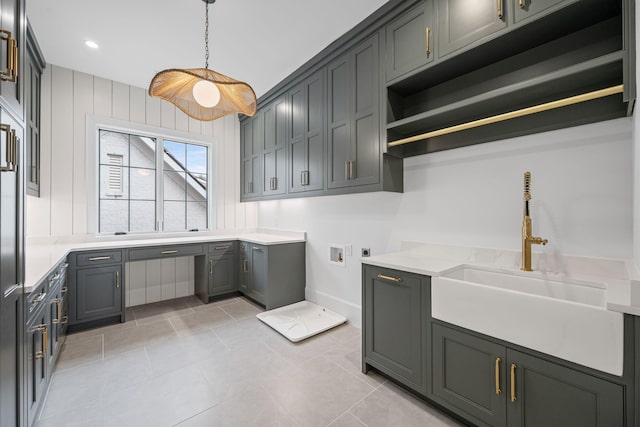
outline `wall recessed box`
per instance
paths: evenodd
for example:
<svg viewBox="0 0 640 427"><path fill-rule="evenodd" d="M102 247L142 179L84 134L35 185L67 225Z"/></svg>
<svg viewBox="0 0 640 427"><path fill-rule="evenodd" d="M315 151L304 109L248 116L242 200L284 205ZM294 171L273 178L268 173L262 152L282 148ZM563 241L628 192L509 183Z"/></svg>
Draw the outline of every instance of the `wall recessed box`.
<svg viewBox="0 0 640 427"><path fill-rule="evenodd" d="M345 258L345 246L341 245L329 244L329 263L343 267L347 266L346 265Z"/></svg>

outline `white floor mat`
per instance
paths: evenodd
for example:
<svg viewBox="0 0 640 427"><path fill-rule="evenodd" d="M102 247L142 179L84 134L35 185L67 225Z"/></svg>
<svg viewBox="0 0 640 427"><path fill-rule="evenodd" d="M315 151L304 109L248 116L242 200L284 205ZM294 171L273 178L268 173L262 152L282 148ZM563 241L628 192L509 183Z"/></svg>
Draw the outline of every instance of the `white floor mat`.
<svg viewBox="0 0 640 427"><path fill-rule="evenodd" d="M346 322L347 318L313 303L306 301L296 303L257 314L257 318L283 335L292 342L298 342L307 338L325 331Z"/></svg>

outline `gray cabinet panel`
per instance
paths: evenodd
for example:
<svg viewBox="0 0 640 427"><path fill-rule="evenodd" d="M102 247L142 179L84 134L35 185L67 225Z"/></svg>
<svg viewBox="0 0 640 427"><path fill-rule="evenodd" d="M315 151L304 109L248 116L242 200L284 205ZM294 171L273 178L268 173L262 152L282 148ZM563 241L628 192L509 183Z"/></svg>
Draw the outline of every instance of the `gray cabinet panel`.
<svg viewBox="0 0 640 427"><path fill-rule="evenodd" d="M80 267L91 266L96 265L96 266L108 264L120 263L123 261L122 252L121 250L110 250L108 251L84 252L76 254L76 266Z"/></svg>
<svg viewBox="0 0 640 427"><path fill-rule="evenodd" d="M538 18L543 14L551 13L558 9L578 1L580 0L513 0L514 16L514 20L516 23Z"/></svg>
<svg viewBox="0 0 640 427"><path fill-rule="evenodd" d="M22 73L24 80L24 86L26 138L25 148L26 194L33 196L39 197L40 193L40 132L41 110L40 106L41 100L41 76L46 64L30 25L28 25L26 36L27 45L24 58L25 62Z"/></svg>
<svg viewBox="0 0 640 427"><path fill-rule="evenodd" d="M47 358L45 354L45 330L49 324L48 311L43 307L31 315L25 331L25 356L26 364L25 375L26 379L25 383L25 408L28 427L35 422L36 415L47 387L47 383L49 375L49 367L47 363Z"/></svg>
<svg viewBox="0 0 640 427"><path fill-rule="evenodd" d="M624 397L623 386L606 381L514 350L507 349L508 370L515 364L516 402L507 401L507 417L509 426L530 426L563 427L571 425L586 427L625 426Z"/></svg>
<svg viewBox="0 0 640 427"><path fill-rule="evenodd" d="M165 246L146 248L129 249L129 260L133 261L167 258L172 258L176 257L200 255L204 252L204 248L203 244L186 244L188 245Z"/></svg>
<svg viewBox="0 0 640 427"><path fill-rule="evenodd" d="M210 296L223 294L237 290L236 271L237 267L236 262L236 255L231 253L223 255L213 255L208 257L209 275L208 287Z"/></svg>
<svg viewBox="0 0 640 427"><path fill-rule="evenodd" d="M433 389L434 399L448 407L467 414L490 425L497 426L506 426L505 414L506 360L506 352L504 346L489 342L434 323L432 348L433 356ZM499 369L499 384L500 394L496 393L495 380L495 368ZM500 361L496 364L498 357Z"/></svg>
<svg viewBox="0 0 640 427"><path fill-rule="evenodd" d="M506 19L509 0L482 0L470 2L455 0L437 0L438 30L438 57L441 58L466 47L486 37L506 29L507 25Z"/></svg>
<svg viewBox="0 0 640 427"><path fill-rule="evenodd" d="M122 314L122 284L123 278L122 269L122 265L114 265L112 266L99 267L88 269L80 269L76 271L76 314L77 320L87 320Z"/></svg>
<svg viewBox="0 0 640 427"><path fill-rule="evenodd" d="M263 162L262 195L267 195L286 194L286 153L287 131L287 105L286 98L281 98L264 108L264 124L265 128L264 151L262 157Z"/></svg>
<svg viewBox="0 0 640 427"><path fill-rule="evenodd" d="M434 60L435 34L433 8L433 0L427 0L420 3L386 26L386 81L390 81L407 73L422 67Z"/></svg>
<svg viewBox="0 0 640 427"><path fill-rule="evenodd" d="M255 116L242 122L241 129L241 196L242 200L254 198L260 195L261 191L261 184L260 159L262 155L262 147L264 143L264 123L262 113L258 112Z"/></svg>
<svg viewBox="0 0 640 427"><path fill-rule="evenodd" d="M258 301L264 304L267 291L268 282L267 257L267 250L269 249L257 245L251 246L251 263L250 261L251 268L250 275L251 273L249 295Z"/></svg>
<svg viewBox="0 0 640 427"><path fill-rule="evenodd" d="M379 108L378 39L377 33L328 66L328 102L329 108L328 139L328 188L354 187L360 185L379 183L380 158L381 154L379 134L380 129Z"/></svg>
<svg viewBox="0 0 640 427"><path fill-rule="evenodd" d="M363 315L364 319L363 344L364 362L392 376L399 381L423 395L427 394L427 359L426 348L428 336L428 323L430 315L430 281L428 277L415 275L403 272L371 266L363 265Z"/></svg>
<svg viewBox="0 0 640 427"><path fill-rule="evenodd" d="M241 292L245 294L249 294L249 258L247 254L246 250L241 249L239 253L238 264L238 287Z"/></svg>
<svg viewBox="0 0 640 427"><path fill-rule="evenodd" d="M0 9L2 12L0 15L0 28L11 33L11 37L16 41L18 50L18 66L16 72L16 78L12 80L0 80L0 96L5 105L7 105L18 119L22 120L24 116L23 81L24 79L22 75L26 68L22 62L25 56L21 54L24 51L23 44L25 32L24 24L26 20L25 15L25 4L24 0L2 0L0 3ZM7 52L9 45L9 41L3 41L0 45L0 70L9 70L7 62L8 57Z"/></svg>

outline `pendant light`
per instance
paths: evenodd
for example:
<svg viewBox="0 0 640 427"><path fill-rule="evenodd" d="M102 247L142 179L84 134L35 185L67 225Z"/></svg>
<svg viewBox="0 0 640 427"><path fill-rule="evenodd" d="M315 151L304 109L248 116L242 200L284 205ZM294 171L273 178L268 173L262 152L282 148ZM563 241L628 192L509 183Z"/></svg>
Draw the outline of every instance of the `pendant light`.
<svg viewBox="0 0 640 427"><path fill-rule="evenodd" d="M231 78L215 71L208 69L209 53L209 4L215 3L215 0L202 0L205 4L205 68L185 69L169 69L161 71L154 76L149 87L150 96L164 99L172 103L189 116L200 121L210 121L229 114L242 113L251 117L256 113L257 101L253 89L246 83Z"/></svg>

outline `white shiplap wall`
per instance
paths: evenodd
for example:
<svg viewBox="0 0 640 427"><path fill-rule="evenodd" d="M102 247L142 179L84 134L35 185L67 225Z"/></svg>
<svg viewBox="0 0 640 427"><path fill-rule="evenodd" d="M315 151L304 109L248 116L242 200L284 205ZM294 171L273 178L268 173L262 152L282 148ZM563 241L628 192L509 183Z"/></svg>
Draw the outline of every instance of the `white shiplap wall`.
<svg viewBox="0 0 640 427"><path fill-rule="evenodd" d="M61 237L87 235L87 199L86 130L87 116L122 120L205 137L215 143L216 162L214 174L216 221L215 228L222 230L237 230L257 227L257 211L254 203L240 203L240 180L239 120L234 114L211 122L201 122L190 118L171 104L148 96L146 89L131 86L49 64L42 77L41 158L40 198L26 196L26 237ZM193 293L193 258L177 259L156 266L155 261L132 263L128 266L128 305L164 300ZM141 288L144 282L144 301Z"/></svg>

